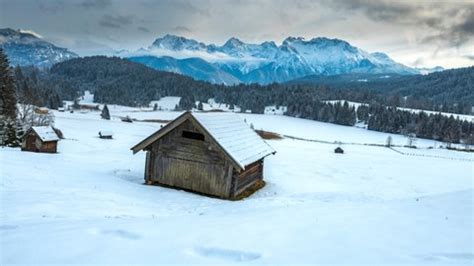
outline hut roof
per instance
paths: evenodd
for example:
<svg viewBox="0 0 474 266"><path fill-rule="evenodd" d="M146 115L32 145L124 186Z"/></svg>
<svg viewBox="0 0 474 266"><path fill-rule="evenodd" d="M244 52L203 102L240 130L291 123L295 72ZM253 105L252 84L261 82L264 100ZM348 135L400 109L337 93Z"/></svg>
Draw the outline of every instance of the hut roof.
<svg viewBox="0 0 474 266"><path fill-rule="evenodd" d="M104 136L113 136L113 132L111 131L101 131L100 130L99 135Z"/></svg>
<svg viewBox="0 0 474 266"><path fill-rule="evenodd" d="M262 139L239 116L233 113L198 113L186 112L132 148L133 152L135 153L145 148L154 142L180 124L190 118L195 120L202 128L222 149L241 169L245 169L245 166L271 154L275 154L275 150Z"/></svg>
<svg viewBox="0 0 474 266"><path fill-rule="evenodd" d="M56 141L60 140L58 136L51 126L33 126L32 129L38 136L43 142Z"/></svg>

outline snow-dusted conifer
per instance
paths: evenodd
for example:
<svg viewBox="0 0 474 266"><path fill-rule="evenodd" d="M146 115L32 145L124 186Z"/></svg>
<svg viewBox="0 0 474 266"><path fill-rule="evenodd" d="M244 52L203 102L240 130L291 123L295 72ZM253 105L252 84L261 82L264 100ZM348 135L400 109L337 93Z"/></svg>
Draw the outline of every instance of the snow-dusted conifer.
<svg viewBox="0 0 474 266"><path fill-rule="evenodd" d="M0 145L15 147L15 146L19 146L19 140L20 136L18 136L17 131L17 100L16 96L15 85L12 74L8 59L2 48L0 48L0 135Z"/></svg>
<svg viewBox="0 0 474 266"><path fill-rule="evenodd" d="M102 119L110 120L110 113L108 108L107 105L104 105L103 109L102 110L101 115Z"/></svg>

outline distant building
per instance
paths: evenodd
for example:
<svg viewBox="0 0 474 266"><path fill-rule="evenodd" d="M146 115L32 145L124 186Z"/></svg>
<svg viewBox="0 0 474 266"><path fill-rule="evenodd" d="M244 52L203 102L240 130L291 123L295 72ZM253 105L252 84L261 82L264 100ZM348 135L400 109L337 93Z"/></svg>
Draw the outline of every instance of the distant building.
<svg viewBox="0 0 474 266"><path fill-rule="evenodd" d="M278 115L282 115L286 113L287 111L287 107L285 106L278 106L272 105L274 106L266 106L264 110L264 114Z"/></svg>
<svg viewBox="0 0 474 266"><path fill-rule="evenodd" d="M237 198L263 179L263 163L266 156L276 152L250 128L238 115L231 113L198 113L186 112L130 149L135 153L146 150L145 179L147 184L157 184L184 189L228 199Z"/></svg>
<svg viewBox="0 0 474 266"><path fill-rule="evenodd" d="M99 134L99 138L104 139L112 139L113 137L113 133L109 131L100 131Z"/></svg>
<svg viewBox="0 0 474 266"><path fill-rule="evenodd" d="M26 131L22 141L22 151L42 152L47 153L57 153L57 143L60 139L52 127L48 126L38 126L36 127L32 127Z"/></svg>
<svg viewBox="0 0 474 266"><path fill-rule="evenodd" d="M340 147L338 147L333 151L338 154L343 154L344 152L344 150Z"/></svg>
<svg viewBox="0 0 474 266"><path fill-rule="evenodd" d="M49 109L46 107L35 107L34 112L37 114L47 114L49 113Z"/></svg>

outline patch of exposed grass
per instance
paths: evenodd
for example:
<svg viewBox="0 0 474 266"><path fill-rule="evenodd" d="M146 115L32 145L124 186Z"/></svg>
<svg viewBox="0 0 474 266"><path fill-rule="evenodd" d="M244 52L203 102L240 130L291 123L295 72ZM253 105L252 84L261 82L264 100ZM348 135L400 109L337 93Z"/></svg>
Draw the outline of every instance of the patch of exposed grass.
<svg viewBox="0 0 474 266"><path fill-rule="evenodd" d="M261 130L255 130L255 131L261 138L266 139L281 139L283 138L280 134L272 132Z"/></svg>

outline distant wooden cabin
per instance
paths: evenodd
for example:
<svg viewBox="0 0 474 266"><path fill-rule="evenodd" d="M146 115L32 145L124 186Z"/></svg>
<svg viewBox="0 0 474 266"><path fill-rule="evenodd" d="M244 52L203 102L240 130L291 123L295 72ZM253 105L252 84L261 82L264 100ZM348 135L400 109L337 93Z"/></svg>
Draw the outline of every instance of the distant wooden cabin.
<svg viewBox="0 0 474 266"><path fill-rule="evenodd" d="M22 145L22 151L42 152L47 153L57 153L57 144L59 140L58 136L52 127L48 126L38 126L36 127L32 127L27 130L23 138Z"/></svg>
<svg viewBox="0 0 474 266"><path fill-rule="evenodd" d="M227 199L237 198L254 184L263 179L263 165L265 157L276 152L275 150L256 134L238 115L230 113L198 113L186 112L130 149L135 153L146 150L145 179L147 184L155 183L167 186L179 188Z"/></svg>
<svg viewBox="0 0 474 266"><path fill-rule="evenodd" d="M132 123L134 121L128 116L124 117L121 117L121 121L124 122Z"/></svg>
<svg viewBox="0 0 474 266"><path fill-rule="evenodd" d="M344 150L340 147L338 147L333 151L338 154L343 154L344 152Z"/></svg>
<svg viewBox="0 0 474 266"><path fill-rule="evenodd" d="M45 115L49 113L51 111L48 108L44 107L35 107L34 112L37 114Z"/></svg>
<svg viewBox="0 0 474 266"><path fill-rule="evenodd" d="M99 138L104 139L112 139L113 137L113 133L109 131L100 131L99 134Z"/></svg>

